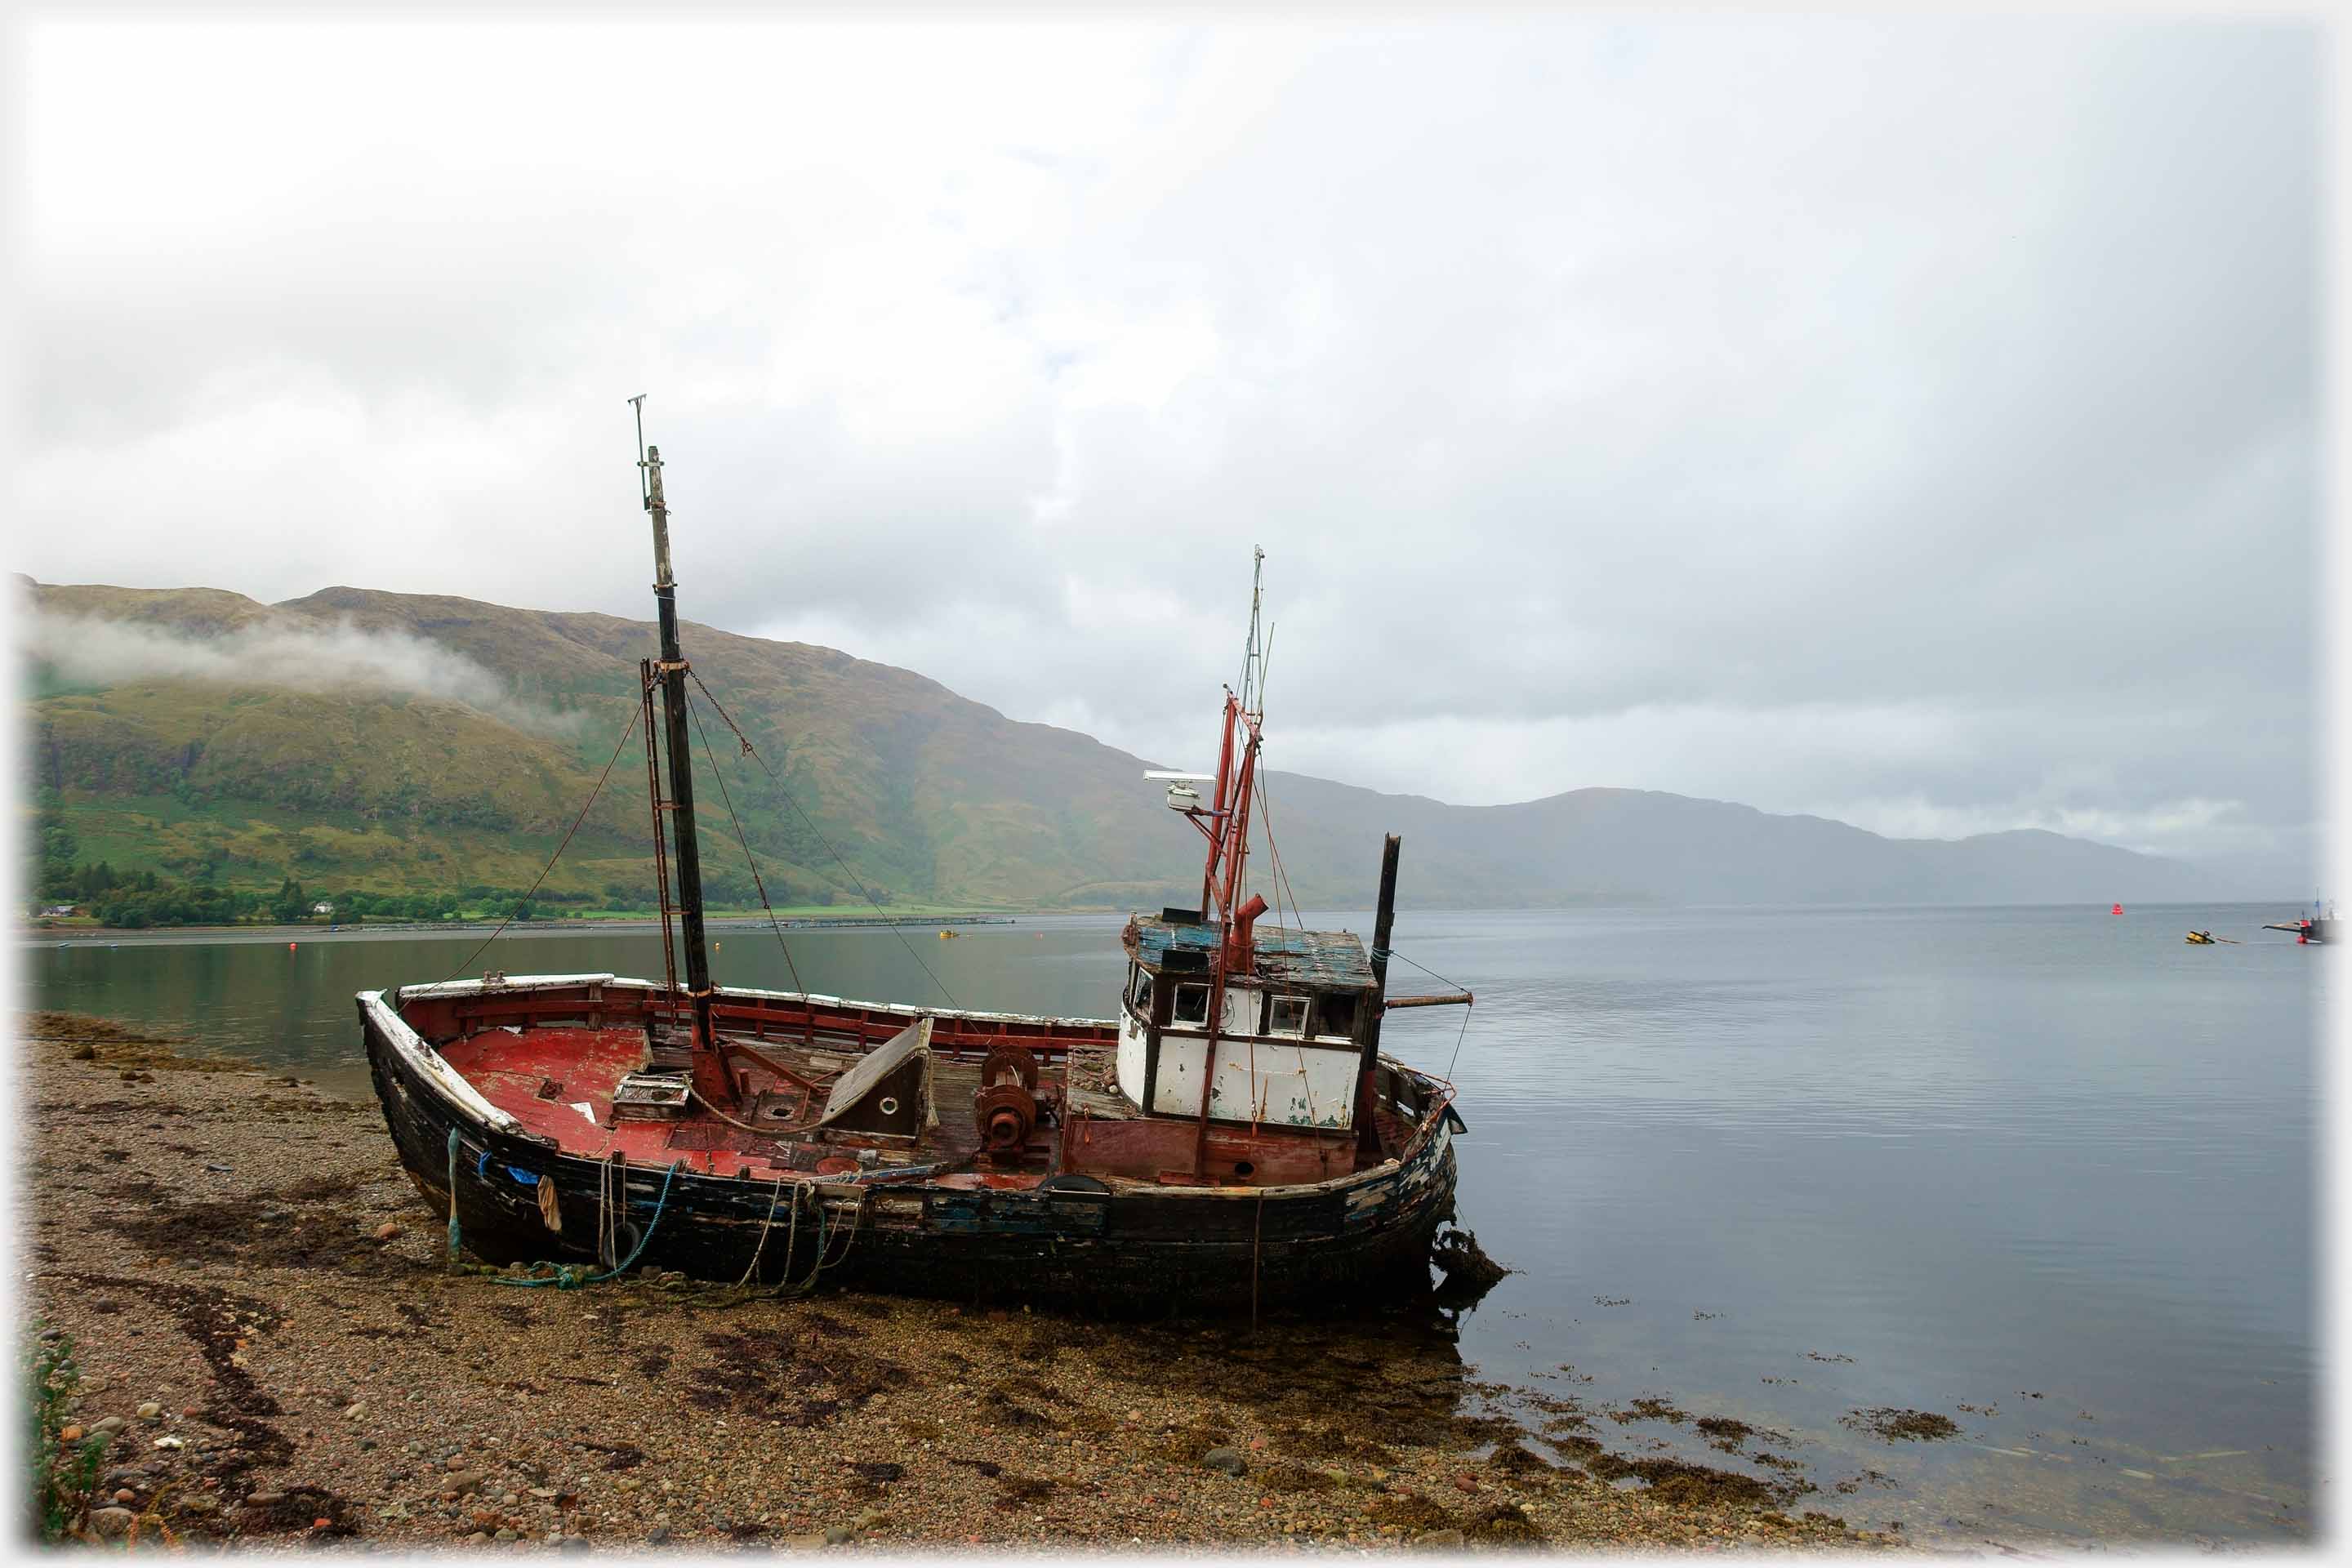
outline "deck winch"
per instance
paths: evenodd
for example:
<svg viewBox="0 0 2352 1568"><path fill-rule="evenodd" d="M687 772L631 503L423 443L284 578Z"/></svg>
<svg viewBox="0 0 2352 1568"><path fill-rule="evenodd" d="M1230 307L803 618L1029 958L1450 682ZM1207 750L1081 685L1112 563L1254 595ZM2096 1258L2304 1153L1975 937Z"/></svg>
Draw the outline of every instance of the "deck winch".
<svg viewBox="0 0 2352 1568"><path fill-rule="evenodd" d="M1035 1054L1024 1046L999 1045L991 1049L982 1068L982 1083L974 1097L975 1118L988 1153L993 1155L1015 1152L1025 1146L1040 1118L1037 1090L1039 1069Z"/></svg>

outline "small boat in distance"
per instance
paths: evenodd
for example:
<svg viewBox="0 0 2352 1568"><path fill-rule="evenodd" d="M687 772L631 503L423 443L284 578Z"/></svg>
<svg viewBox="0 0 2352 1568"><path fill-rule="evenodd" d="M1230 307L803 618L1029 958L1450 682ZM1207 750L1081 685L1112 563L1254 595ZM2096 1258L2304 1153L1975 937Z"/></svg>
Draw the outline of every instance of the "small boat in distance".
<svg viewBox="0 0 2352 1568"><path fill-rule="evenodd" d="M1226 690L1213 795L1171 788L1168 802L1208 843L1199 905L1134 915L1121 934L1125 976L1108 1018L1055 1017L715 985L706 952L687 693L658 448L639 457L655 545L660 656L638 668L667 979L580 973L433 981L356 996L372 1078L404 1170L464 1247L491 1264L558 1264L543 1283L591 1283L640 1265L712 1280L807 1288L818 1279L964 1299L1011 1298L1116 1310L1237 1310L1290 1300L1332 1311L1430 1290L1433 1257L1450 1270L1475 1249L1456 1232L1434 1246L1455 1205L1453 1085L1381 1053L1381 1022L1389 1008L1471 1002L1468 994L1391 998L1386 984L1401 839L1386 838L1373 939L1267 923L1268 900L1246 888L1261 722L1257 592L1241 693Z"/></svg>
<svg viewBox="0 0 2352 1568"><path fill-rule="evenodd" d="M2335 940L2334 927L2337 922L2332 904L2327 906L2326 915L2321 914L2321 901L2315 898L2312 907L2312 914L2291 921L2265 923L2263 929L2296 934L2299 944L2325 944Z"/></svg>

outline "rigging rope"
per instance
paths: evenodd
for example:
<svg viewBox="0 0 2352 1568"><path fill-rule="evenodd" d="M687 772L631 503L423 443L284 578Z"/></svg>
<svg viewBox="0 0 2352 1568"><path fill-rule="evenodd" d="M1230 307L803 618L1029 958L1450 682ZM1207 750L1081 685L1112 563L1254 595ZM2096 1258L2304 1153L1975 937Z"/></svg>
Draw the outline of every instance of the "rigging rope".
<svg viewBox="0 0 2352 1568"><path fill-rule="evenodd" d="M1271 824L1270 799L1266 791L1263 771L1253 775L1265 829L1270 858L1274 866L1277 889L1288 897L1292 914L1298 923L1298 929L1304 930L1303 916L1280 857ZM1276 911L1278 921L1280 913L1278 906Z"/></svg>
<svg viewBox="0 0 2352 1568"><path fill-rule="evenodd" d="M1391 958L1400 959L1424 973L1450 987L1467 994L1471 989L1437 973L1391 947L1385 950L1375 950L1375 957L1383 960ZM1451 1080L1463 1045L1474 1004L1465 1004L1462 1024L1445 1077Z"/></svg>
<svg viewBox="0 0 2352 1568"><path fill-rule="evenodd" d="M688 708L713 775L720 789L722 799L751 873L763 910L767 913L795 989L805 994L806 988L798 973L772 904L765 891L764 883L742 827L731 804L731 796L717 766L699 714L689 699Z"/></svg>
<svg viewBox="0 0 2352 1568"><path fill-rule="evenodd" d="M852 886L898 937L908 952L952 1007L961 1005L907 939L897 919L888 915L799 804L794 796L698 676L690 668L688 672L721 720L738 738L744 753L753 758L812 835L825 847Z"/></svg>
<svg viewBox="0 0 2352 1568"><path fill-rule="evenodd" d="M1454 1069L1466 1032L1467 1024L1470 1018L1473 1005L1465 1004L1462 1025L1457 1034L1457 1041L1451 1057L1445 1077L1450 1082L1454 1077Z"/></svg>
<svg viewBox="0 0 2352 1568"><path fill-rule="evenodd" d="M638 712L632 711L614 751L589 797L548 862L512 912L445 979L445 983L470 971L474 960L502 934L536 892L557 862L598 798L622 748L635 731Z"/></svg>
<svg viewBox="0 0 2352 1568"><path fill-rule="evenodd" d="M1385 951L1385 956L1402 959L1424 973L1456 990L1468 992L1471 988L1443 975L1412 959L1392 947Z"/></svg>

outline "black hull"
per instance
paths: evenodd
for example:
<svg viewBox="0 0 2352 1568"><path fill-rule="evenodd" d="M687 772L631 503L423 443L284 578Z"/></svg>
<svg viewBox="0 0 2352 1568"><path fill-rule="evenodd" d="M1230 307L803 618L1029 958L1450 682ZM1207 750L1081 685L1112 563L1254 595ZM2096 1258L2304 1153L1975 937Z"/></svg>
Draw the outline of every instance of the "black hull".
<svg viewBox="0 0 2352 1568"><path fill-rule="evenodd" d="M677 1171L664 1195L664 1173L634 1165L627 1173L624 1253L643 1236L637 1265L715 1281L803 1282L817 1272L829 1284L964 1300L1016 1300L1097 1311L1232 1311L1308 1302L1327 1312L1426 1294L1433 1234L1452 1215L1457 1167L1444 1119L1401 1161L1340 1182L1272 1191L1114 1190L1075 1177L1033 1191L977 1191L914 1181L786 1184L739 1179ZM597 1269L602 1166L478 1116L385 1036L363 1002L361 1009L372 1078L404 1164L428 1201L446 1217L453 1184L462 1245L492 1264L546 1261ZM551 1229L541 1215L541 1178L551 1180L562 1228Z"/></svg>

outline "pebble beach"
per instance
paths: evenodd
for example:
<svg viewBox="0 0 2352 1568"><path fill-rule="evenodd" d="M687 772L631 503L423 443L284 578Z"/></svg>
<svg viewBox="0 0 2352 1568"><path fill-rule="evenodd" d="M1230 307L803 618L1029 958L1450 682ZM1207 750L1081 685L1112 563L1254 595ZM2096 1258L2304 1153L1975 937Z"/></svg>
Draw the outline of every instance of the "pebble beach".
<svg viewBox="0 0 2352 1568"><path fill-rule="evenodd" d="M200 1544L352 1543L504 1552L814 1550L1068 1552L1900 1549L1900 1540L1851 1530L1759 1431L1722 1422L1720 1446L1752 1465L1740 1472L1612 1449L1607 1415L1564 1396L1480 1382L1436 1313L1366 1321L1107 1323L1018 1309L825 1290L789 1298L648 1273L579 1290L523 1287L447 1261L444 1229L396 1163L377 1108L99 1019L41 1013L20 1019L20 1058L32 1090L30 1185L22 1212L31 1331L70 1345L78 1373L64 1438L106 1444L99 1483L71 1529L91 1539Z"/></svg>

